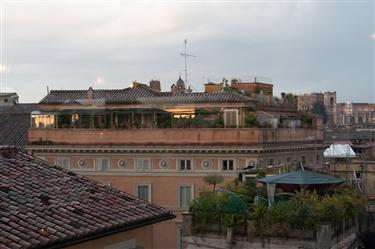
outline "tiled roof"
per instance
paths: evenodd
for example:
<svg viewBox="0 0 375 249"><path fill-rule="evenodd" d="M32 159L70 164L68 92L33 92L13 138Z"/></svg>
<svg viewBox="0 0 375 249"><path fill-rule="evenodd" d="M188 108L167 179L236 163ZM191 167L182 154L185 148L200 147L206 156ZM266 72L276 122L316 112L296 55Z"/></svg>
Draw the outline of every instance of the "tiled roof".
<svg viewBox="0 0 375 249"><path fill-rule="evenodd" d="M134 88L118 89L109 89L93 90L93 99L98 100L104 100L108 104L138 104L137 98L144 97L153 96L157 94L157 92L147 87L139 86ZM47 96L40 101L40 104L60 104L79 103L83 101L87 100L87 90L52 90Z"/></svg>
<svg viewBox="0 0 375 249"><path fill-rule="evenodd" d="M235 93L229 92L223 92L207 93L203 92L179 94L174 94L170 92L158 92L146 86L139 86L132 88L108 90L93 90L93 99L103 101L107 104L155 104L178 103L216 103L225 102L238 103L252 101L254 100L252 98ZM40 101L40 104L59 104L86 103L88 90L55 90L50 92L47 96Z"/></svg>
<svg viewBox="0 0 375 249"><path fill-rule="evenodd" d="M0 150L0 249L37 248L58 248L99 237L139 227L174 218L172 214L167 210L118 190L56 166L50 166L44 161L37 159L10 146L2 146Z"/></svg>
<svg viewBox="0 0 375 249"><path fill-rule="evenodd" d="M202 92L198 92L194 93L174 94L168 93L164 93L164 95L155 96L151 97L139 98L139 102L147 104L157 104L178 103L219 103L223 102L228 103L239 103L253 101L253 99L249 97L235 93L231 92L214 92L210 93Z"/></svg>
<svg viewBox="0 0 375 249"><path fill-rule="evenodd" d="M29 114L33 111L38 109L38 104L36 103L19 103L21 104L16 104L9 106L0 106L0 114L24 114L28 113Z"/></svg>
<svg viewBox="0 0 375 249"><path fill-rule="evenodd" d="M18 104L8 107L4 107L0 108L0 145L14 145L22 148L27 145L27 131L30 126L30 113L38 108L37 104Z"/></svg>

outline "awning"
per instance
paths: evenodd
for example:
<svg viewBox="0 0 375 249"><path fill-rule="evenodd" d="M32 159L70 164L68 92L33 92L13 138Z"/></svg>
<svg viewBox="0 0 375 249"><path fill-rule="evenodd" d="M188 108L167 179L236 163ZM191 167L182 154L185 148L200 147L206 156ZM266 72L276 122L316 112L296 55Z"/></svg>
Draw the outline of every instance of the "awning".
<svg viewBox="0 0 375 249"><path fill-rule="evenodd" d="M303 185L308 185L331 184L335 184L342 183L344 180L338 177L318 173L310 171L293 171L295 172L291 172L283 174L257 179L258 182L274 184L282 184Z"/></svg>

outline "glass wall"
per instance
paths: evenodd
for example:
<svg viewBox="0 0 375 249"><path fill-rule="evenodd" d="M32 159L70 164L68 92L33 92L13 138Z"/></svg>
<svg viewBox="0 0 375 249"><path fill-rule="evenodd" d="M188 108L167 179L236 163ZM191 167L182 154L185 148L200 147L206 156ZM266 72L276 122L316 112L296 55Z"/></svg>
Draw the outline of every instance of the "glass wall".
<svg viewBox="0 0 375 249"><path fill-rule="evenodd" d="M57 127L54 125L56 124L55 115L53 114L32 114L31 117L31 126L34 128L53 128Z"/></svg>

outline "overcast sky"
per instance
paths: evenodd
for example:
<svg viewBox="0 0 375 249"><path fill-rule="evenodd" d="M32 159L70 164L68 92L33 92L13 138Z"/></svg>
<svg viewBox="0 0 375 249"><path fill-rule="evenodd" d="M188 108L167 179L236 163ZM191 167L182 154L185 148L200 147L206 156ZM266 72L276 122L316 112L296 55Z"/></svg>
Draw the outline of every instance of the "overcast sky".
<svg viewBox="0 0 375 249"><path fill-rule="evenodd" d="M103 4L60 2L56 3L18 2L5 1L3 5L3 91L18 91L22 102L37 102L45 95L47 85L52 89L88 89L90 85L95 88L125 88L133 81L147 83L152 79L160 79L164 91L184 73L184 60L180 55L184 47L184 39L188 38L188 53L198 56L188 60L190 82L194 89L201 91L208 80L218 82L224 77L230 79L235 77L247 81L256 76L271 78L277 96L282 92L305 93L317 91L337 91L338 101L375 102L374 62L375 54L374 3L218 3L124 3L114 2Z"/></svg>

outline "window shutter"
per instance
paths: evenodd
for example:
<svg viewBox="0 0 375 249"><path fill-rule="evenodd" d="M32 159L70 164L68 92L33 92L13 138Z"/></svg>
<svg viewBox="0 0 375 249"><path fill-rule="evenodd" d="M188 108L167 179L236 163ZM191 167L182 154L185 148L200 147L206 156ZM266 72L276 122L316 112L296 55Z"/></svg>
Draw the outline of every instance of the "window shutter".
<svg viewBox="0 0 375 249"><path fill-rule="evenodd" d="M150 169L150 161L146 159L143 161L143 164L144 170L149 171Z"/></svg>
<svg viewBox="0 0 375 249"><path fill-rule="evenodd" d="M144 161L140 160L137 160L136 163L136 170L138 171L142 171L143 169L143 163L142 162Z"/></svg>
<svg viewBox="0 0 375 249"><path fill-rule="evenodd" d="M109 168L109 160L107 159L102 159L101 161L101 165L102 169L100 170L104 171L107 171Z"/></svg>
<svg viewBox="0 0 375 249"><path fill-rule="evenodd" d="M101 161L100 159L95 159L95 166L96 170L101 171L102 170L102 166Z"/></svg>

